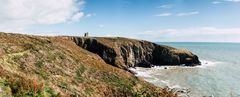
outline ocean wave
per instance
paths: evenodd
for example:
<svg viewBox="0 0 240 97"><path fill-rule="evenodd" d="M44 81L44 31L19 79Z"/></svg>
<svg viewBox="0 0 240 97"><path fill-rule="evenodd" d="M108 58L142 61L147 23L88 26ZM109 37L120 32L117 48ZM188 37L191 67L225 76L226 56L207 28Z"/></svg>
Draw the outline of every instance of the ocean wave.
<svg viewBox="0 0 240 97"><path fill-rule="evenodd" d="M137 68L129 68L129 70L135 73L136 73L135 76L144 77L152 77L150 73L146 71L144 71L140 70L137 66Z"/></svg>
<svg viewBox="0 0 240 97"><path fill-rule="evenodd" d="M181 85L175 84L171 84L169 80L160 80L161 83L167 86L172 89L179 89L184 87L179 86Z"/></svg>
<svg viewBox="0 0 240 97"><path fill-rule="evenodd" d="M211 60L207 60L201 59L203 60L199 60L203 63L201 65L192 67L182 66L155 66L151 68L144 68L140 67L130 68L128 69L134 72L136 76L141 77L146 81L151 83L157 86L162 87L167 87L177 92L180 91L179 93L181 93L178 95L183 95L186 93L188 95L194 95L192 94L196 92L191 92L196 90L191 90L190 94L189 91L191 88L191 86L190 85L186 85L182 80L178 82L178 80L175 80L170 77L169 79L167 73L176 72L174 73L178 72L181 73L181 72L186 70L186 72L191 72L195 70L195 69L199 69L200 71L204 70L208 70L208 68L214 68L220 64L221 66L223 62L225 65L225 62ZM182 94L181 94L183 90L185 92ZM173 76L179 76L177 75L173 74L175 75ZM182 96L184 97L186 96Z"/></svg>
<svg viewBox="0 0 240 97"><path fill-rule="evenodd" d="M149 73L145 72L139 72L141 71L137 72L136 76L145 77L152 77Z"/></svg>
<svg viewBox="0 0 240 97"><path fill-rule="evenodd" d="M218 64L223 63L219 61L215 61L205 60L201 60L202 64L198 66L195 67L201 68L212 67L217 65Z"/></svg>
<svg viewBox="0 0 240 97"><path fill-rule="evenodd" d="M179 85L170 85L169 88L174 89L181 89L184 88Z"/></svg>
<svg viewBox="0 0 240 97"><path fill-rule="evenodd" d="M154 66L153 69L161 69L159 70L164 69L170 69L183 68L203 68L217 66L215 65L219 64L223 62L217 61L203 60L201 60L202 64L201 65L192 67L188 66Z"/></svg>
<svg viewBox="0 0 240 97"><path fill-rule="evenodd" d="M138 67L133 68L129 68L129 70L137 74L134 74L139 77L149 78L153 78L154 77L153 74L156 75L162 75L159 73L153 73L154 71L163 70L179 69L180 67L180 69L183 68L183 69L186 68L202 68L213 67L217 65L218 64L223 63L219 61L217 61L201 60L202 64L198 66L193 67L185 66L155 66L149 69Z"/></svg>
<svg viewBox="0 0 240 97"><path fill-rule="evenodd" d="M135 76L141 77L148 82L149 82L157 86L162 87L168 87L170 89L175 91L176 92L180 90L183 90L187 88L180 86L180 85L170 81L171 80L164 80L160 77L161 78L156 77L156 73L155 72L156 70L158 71L160 71L156 69L163 69L165 68L163 67L162 67L158 66L160 67L149 68L151 69L147 68L149 69L138 67L134 68L130 68L128 69L134 72L135 72ZM160 72L157 73L158 75ZM184 95L183 97L185 97Z"/></svg>

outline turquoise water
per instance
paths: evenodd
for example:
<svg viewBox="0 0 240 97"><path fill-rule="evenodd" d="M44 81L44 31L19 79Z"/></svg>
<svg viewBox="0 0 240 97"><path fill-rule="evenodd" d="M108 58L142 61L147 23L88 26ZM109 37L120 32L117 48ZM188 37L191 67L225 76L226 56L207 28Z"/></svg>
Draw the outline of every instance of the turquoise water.
<svg viewBox="0 0 240 97"><path fill-rule="evenodd" d="M189 89L190 91L189 95L192 97L213 96L216 97L240 97L240 44L236 43L158 43L163 44L179 48L183 48L187 49L191 51L195 54L198 55L203 64L201 66L193 67L169 67L169 69L163 69L163 67L145 68L137 68L133 70L138 73L137 75L158 86L168 86L175 89L179 88L182 89Z"/></svg>

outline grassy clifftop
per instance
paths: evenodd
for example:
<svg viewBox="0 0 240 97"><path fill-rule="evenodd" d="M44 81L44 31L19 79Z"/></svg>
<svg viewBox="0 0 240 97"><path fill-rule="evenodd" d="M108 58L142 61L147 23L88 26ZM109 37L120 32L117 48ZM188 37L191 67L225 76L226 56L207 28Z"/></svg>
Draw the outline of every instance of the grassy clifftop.
<svg viewBox="0 0 240 97"><path fill-rule="evenodd" d="M136 77L132 74L121 69L117 68L105 63L99 56L84 49L78 46L72 41L64 37L53 37L31 36L26 35L12 34L0 33L0 96L9 97L13 96L16 97L61 97L79 96L82 97L101 97L132 96L136 97L140 96L165 97L171 97L176 96L172 92L162 88L158 88Z"/></svg>

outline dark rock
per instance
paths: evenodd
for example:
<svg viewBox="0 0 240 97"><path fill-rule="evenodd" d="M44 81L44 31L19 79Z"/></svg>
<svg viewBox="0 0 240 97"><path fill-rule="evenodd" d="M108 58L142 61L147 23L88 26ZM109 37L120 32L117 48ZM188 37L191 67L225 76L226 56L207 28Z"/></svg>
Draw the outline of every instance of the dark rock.
<svg viewBox="0 0 240 97"><path fill-rule="evenodd" d="M99 55L105 62L114 66L121 68L126 69L130 67L140 66L141 67L152 67L153 65L157 65L164 66L162 65L181 66L179 65L184 64L187 66L193 66L200 65L200 62L197 56L191 53L190 51L182 49L178 49L171 47L163 45L157 45L157 44L146 41L134 40L135 39L119 38L120 37L114 38L92 37L93 38L87 37L71 37L72 40L79 46L89 51Z"/></svg>
<svg viewBox="0 0 240 97"><path fill-rule="evenodd" d="M145 67L150 68L154 66L149 62L147 61L143 61L143 62L136 64L136 66L141 67Z"/></svg>

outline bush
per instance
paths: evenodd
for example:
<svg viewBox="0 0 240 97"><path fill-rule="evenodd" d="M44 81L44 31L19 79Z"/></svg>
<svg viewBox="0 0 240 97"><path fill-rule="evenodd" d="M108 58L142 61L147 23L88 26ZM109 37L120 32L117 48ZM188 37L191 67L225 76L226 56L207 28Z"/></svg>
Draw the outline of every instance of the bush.
<svg viewBox="0 0 240 97"><path fill-rule="evenodd" d="M12 91L13 95L19 97L19 96L22 97L27 95L29 96L33 96L40 95L43 90L43 83L38 82L36 79L32 79L22 78L21 79L17 78L12 78L14 79L9 79L8 83Z"/></svg>
<svg viewBox="0 0 240 97"><path fill-rule="evenodd" d="M31 50L38 51L37 48L32 44L28 43L23 45L25 51L26 50Z"/></svg>
<svg viewBox="0 0 240 97"><path fill-rule="evenodd" d="M46 97L47 94L47 97L56 97L59 95L57 94L50 88L45 86L44 83L41 82L36 79L31 79L22 77L20 78L12 78L8 79L8 84L12 91L12 95L15 97Z"/></svg>
<svg viewBox="0 0 240 97"><path fill-rule="evenodd" d="M37 61L35 64L36 67L42 68L44 66L44 62L42 61Z"/></svg>

